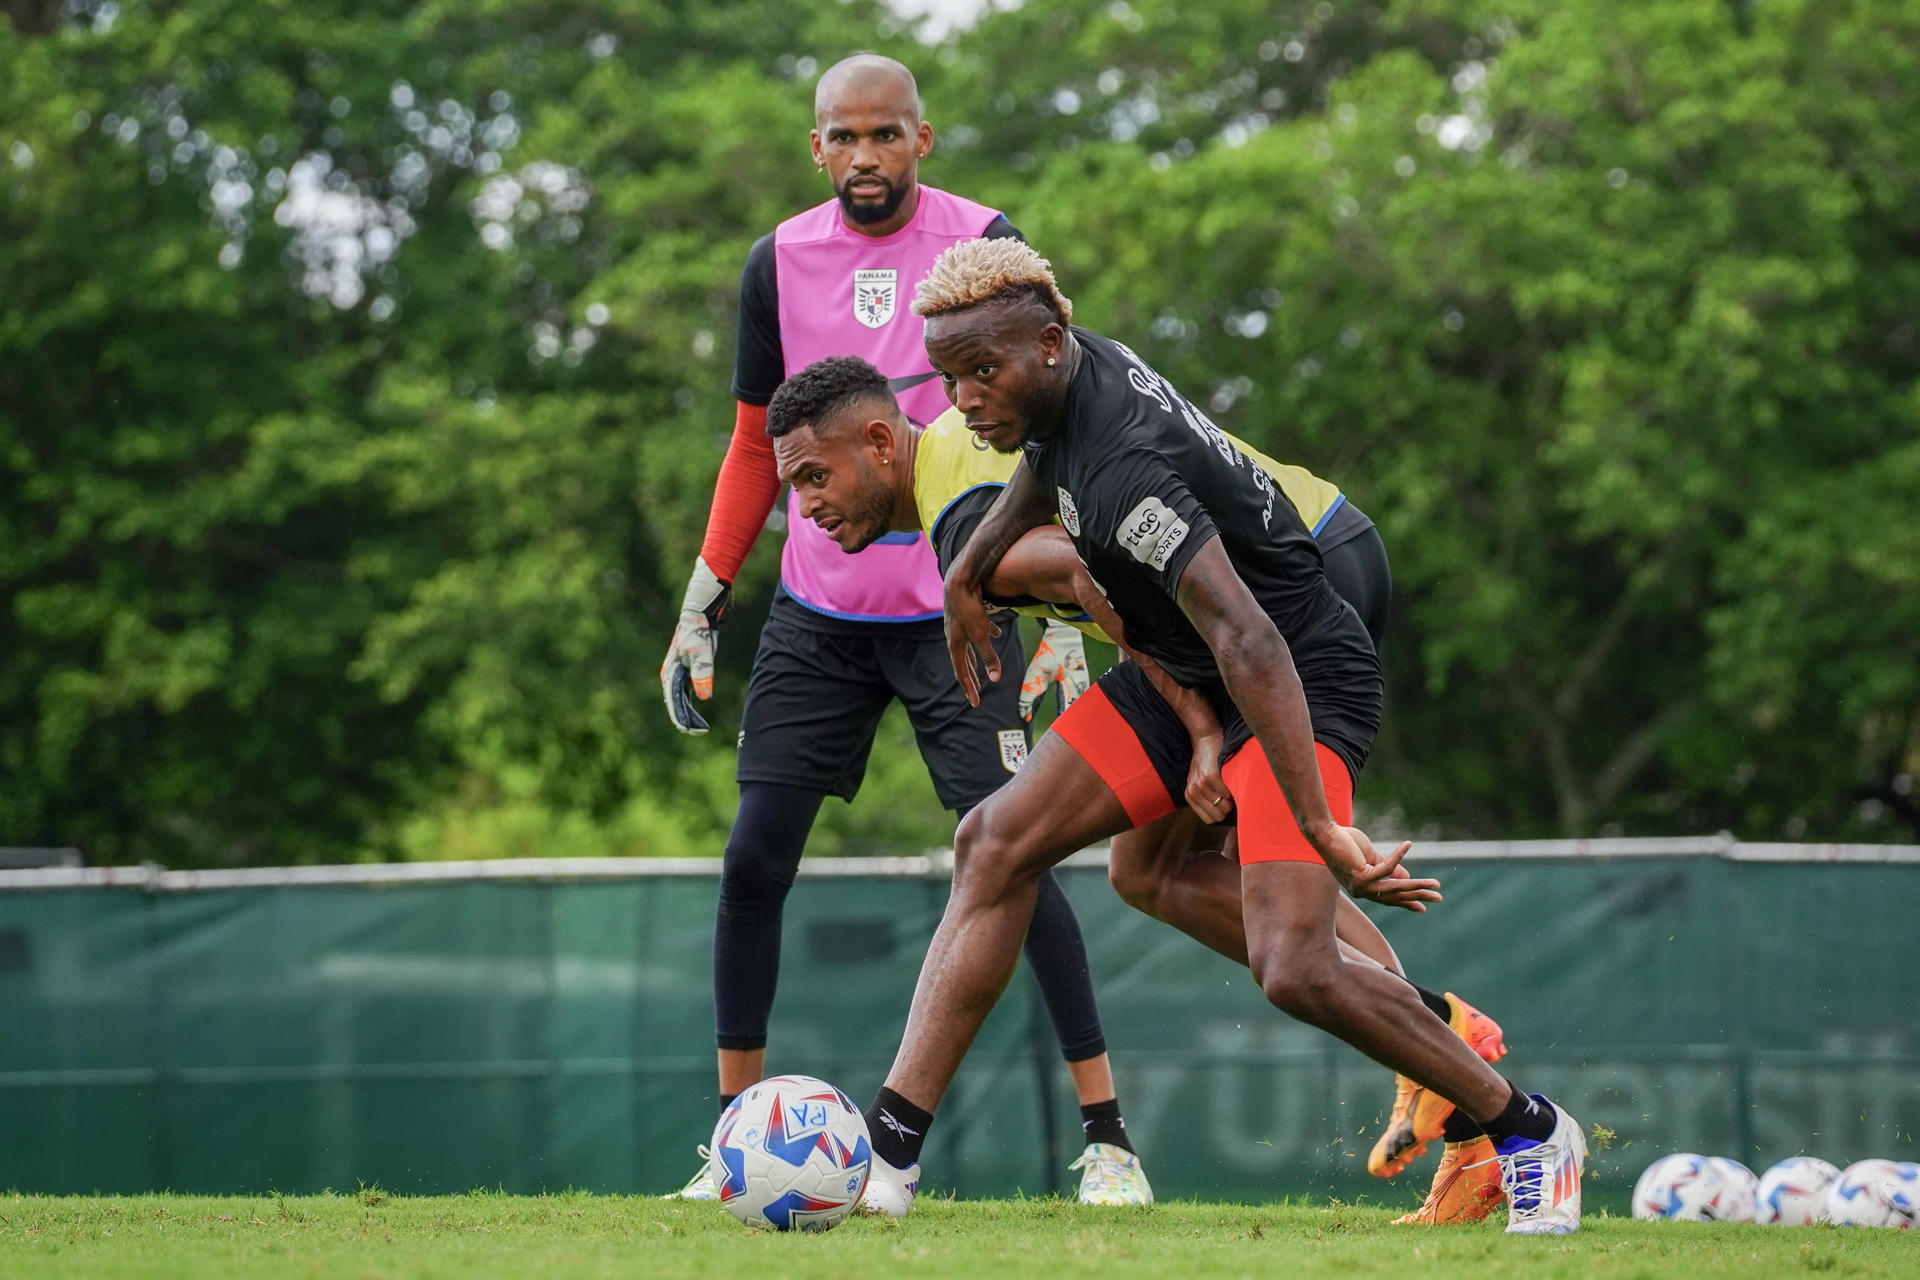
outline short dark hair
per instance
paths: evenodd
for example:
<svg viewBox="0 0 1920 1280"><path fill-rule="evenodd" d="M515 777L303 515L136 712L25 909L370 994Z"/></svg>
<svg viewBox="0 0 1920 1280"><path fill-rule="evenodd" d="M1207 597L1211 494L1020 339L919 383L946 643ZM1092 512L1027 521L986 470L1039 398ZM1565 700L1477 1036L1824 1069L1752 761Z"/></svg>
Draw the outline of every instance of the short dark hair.
<svg viewBox="0 0 1920 1280"><path fill-rule="evenodd" d="M857 356L829 357L812 363L779 384L767 407L766 433L777 440L803 425L816 425L866 399L883 399L888 406L898 408L887 379L872 364Z"/></svg>

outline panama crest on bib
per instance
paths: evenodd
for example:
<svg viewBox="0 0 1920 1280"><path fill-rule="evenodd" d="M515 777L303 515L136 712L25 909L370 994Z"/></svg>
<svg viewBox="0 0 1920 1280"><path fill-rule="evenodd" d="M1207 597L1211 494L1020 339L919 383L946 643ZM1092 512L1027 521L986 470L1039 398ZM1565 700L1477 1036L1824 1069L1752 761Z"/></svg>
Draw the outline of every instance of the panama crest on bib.
<svg viewBox="0 0 1920 1280"><path fill-rule="evenodd" d="M876 329L886 324L895 314L898 291L898 271L894 269L855 269L853 285L853 315L863 326Z"/></svg>

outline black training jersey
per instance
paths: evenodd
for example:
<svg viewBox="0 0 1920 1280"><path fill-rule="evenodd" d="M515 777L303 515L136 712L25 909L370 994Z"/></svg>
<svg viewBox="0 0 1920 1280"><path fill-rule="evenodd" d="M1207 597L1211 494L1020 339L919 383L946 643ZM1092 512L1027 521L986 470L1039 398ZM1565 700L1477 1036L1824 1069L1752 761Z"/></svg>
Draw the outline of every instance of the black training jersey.
<svg viewBox="0 0 1920 1280"><path fill-rule="evenodd" d="M1201 547L1218 536L1232 565L1288 643L1320 732L1323 715L1363 718L1368 741L1378 720L1380 677L1377 657L1359 619L1329 585L1314 538L1266 471L1235 449L1226 435L1128 347L1077 326L1073 331L1084 355L1068 391L1064 421L1051 439L1026 445L1026 462L1053 497L1060 521L1127 628L1127 639L1184 685L1218 692L1222 681L1211 650L1175 601L1181 576Z"/></svg>

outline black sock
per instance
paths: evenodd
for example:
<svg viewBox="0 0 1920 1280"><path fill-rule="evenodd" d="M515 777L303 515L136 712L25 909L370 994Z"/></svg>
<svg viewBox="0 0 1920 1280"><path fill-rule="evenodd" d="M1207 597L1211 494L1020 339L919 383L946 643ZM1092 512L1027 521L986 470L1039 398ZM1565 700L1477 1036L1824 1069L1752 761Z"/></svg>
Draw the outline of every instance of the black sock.
<svg viewBox="0 0 1920 1280"><path fill-rule="evenodd" d="M1471 1141L1484 1136L1484 1131L1465 1111L1456 1107L1449 1114L1444 1122L1442 1134L1444 1141L1450 1144Z"/></svg>
<svg viewBox="0 0 1920 1280"><path fill-rule="evenodd" d="M866 1114L873 1151L895 1168L903 1170L917 1161L933 1116L883 1085Z"/></svg>
<svg viewBox="0 0 1920 1280"><path fill-rule="evenodd" d="M1443 1021L1450 1023L1452 1012L1444 996L1435 993L1410 981L1424 1005Z"/></svg>
<svg viewBox="0 0 1920 1280"><path fill-rule="evenodd" d="M1081 1106L1085 1139L1088 1144L1101 1143L1117 1146L1131 1153L1135 1153L1128 1136L1117 1098Z"/></svg>
<svg viewBox="0 0 1920 1280"><path fill-rule="evenodd" d="M1513 1086L1511 1095L1501 1114L1480 1126L1496 1144L1505 1144L1516 1138L1534 1142L1545 1141L1552 1134L1557 1116L1551 1106L1545 1106Z"/></svg>
<svg viewBox="0 0 1920 1280"><path fill-rule="evenodd" d="M738 1098L739 1094L726 1094L722 1093L719 1098L719 1109L723 1114L731 1104Z"/></svg>

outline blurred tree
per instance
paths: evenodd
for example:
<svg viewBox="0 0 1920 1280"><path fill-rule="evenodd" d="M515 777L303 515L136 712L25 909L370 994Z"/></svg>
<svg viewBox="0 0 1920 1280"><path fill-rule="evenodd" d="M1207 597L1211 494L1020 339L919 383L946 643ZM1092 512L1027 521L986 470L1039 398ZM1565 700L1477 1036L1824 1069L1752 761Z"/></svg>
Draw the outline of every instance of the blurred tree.
<svg viewBox="0 0 1920 1280"><path fill-rule="evenodd" d="M732 278L753 234L802 201L804 121L813 60L793 50L843 48L870 10L826 1L729 5L463 6L71 5L57 29L0 29L0 266L11 286L0 322L0 611L11 636L0 661L0 831L8 840L81 842L96 857L189 863L298 860L433 845L419 814L509 793L537 811L602 819L641 797L637 831L725 822L706 786L725 745L685 751L654 713L662 545L679 574L723 439Z"/></svg>
<svg viewBox="0 0 1920 1280"><path fill-rule="evenodd" d="M254 200L270 209L307 137L333 127L298 21L261 6L195 16L78 5L60 29L24 38L0 27L0 118L8 122L0 191L0 271L10 284L0 328L0 612L9 636L0 660L0 829L9 840L79 842L100 858L247 861L351 854L432 755L413 728L425 703L386 703L343 679L346 658L391 597L347 567L356 545L401 531L380 504L288 465L278 441L352 429L355 389L378 353L365 312L338 311L291 288L273 247L247 254ZM379 45L377 27L359 27L363 44Z"/></svg>
<svg viewBox="0 0 1920 1280"><path fill-rule="evenodd" d="M1353 70L1313 84L1314 111L1265 123L1226 111L1183 126L1188 148L1133 138L1081 143L1017 182L1030 235L1059 265L1086 321L1132 341L1233 429L1338 478L1383 527L1395 559L1401 603L1388 655L1394 694L1368 794L1419 828L1494 836L1733 828L1744 834L1899 834L1916 757L1917 597L1883 593L1867 618L1842 623L1782 587L1834 575L1819 604L1914 584L1909 531L1853 518L1870 495L1910 495L1915 413L1915 129L1905 105L1920 46L1916 5L1659 6L1423 4L1348 23L1314 7L1338 53L1309 57L1320 34L1301 18L1280 31L1300 65ZM1132 56L1186 61L1227 35L1203 23L1138 29L1144 9L1117 5L1090 19L1065 4L1027 4L1020 25L984 25L969 56L983 67L1032 60L1038 28L1070 32L1092 59L1073 74L1123 86ZM1258 31L1241 29L1208 66L1245 63Z"/></svg>
<svg viewBox="0 0 1920 1280"><path fill-rule="evenodd" d="M1633 5L1435 0L1404 5L1030 0L935 49L918 49L868 0L313 5L10 3L0 30L0 692L0 842L81 842L96 858L201 863L500 853L717 850L732 801L730 739L774 565L767 538L722 643L716 734L679 739L657 708L656 665L726 441L736 275L752 238L826 193L803 154L813 75L834 57L877 44L915 64L940 139L926 178L1002 206L1056 264L1085 321L1135 344L1225 424L1340 481L1385 530L1399 582L1388 719L1362 798L1415 829L1494 836L1731 829L1746 837L1884 838L1917 833L1920 432L1920 128L1908 106L1920 71L1920 0ZM858 806L830 809L820 847L920 847L946 832L907 737L895 725Z"/></svg>

